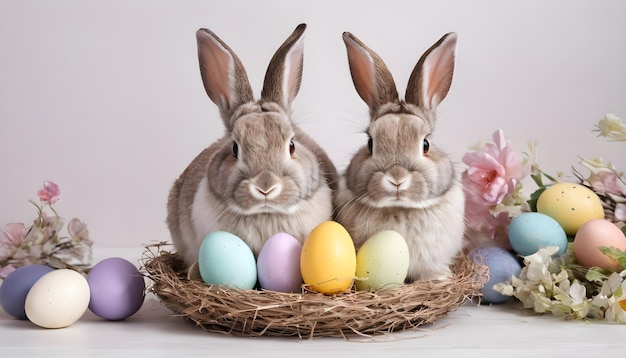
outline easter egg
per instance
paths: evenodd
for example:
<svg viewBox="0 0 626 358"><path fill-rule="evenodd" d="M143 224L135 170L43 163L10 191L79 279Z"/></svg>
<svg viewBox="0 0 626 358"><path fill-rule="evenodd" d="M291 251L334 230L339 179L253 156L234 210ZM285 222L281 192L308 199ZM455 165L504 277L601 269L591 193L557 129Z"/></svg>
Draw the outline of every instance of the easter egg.
<svg viewBox="0 0 626 358"><path fill-rule="evenodd" d="M145 283L144 278L135 266L130 262L122 258L112 257L98 262L90 271L87 277L87 281L90 287L91 297L88 308L95 314L100 317L107 320L122 320L128 318L138 311L144 302L145 292Z"/></svg>
<svg viewBox="0 0 626 358"><path fill-rule="evenodd" d="M354 279L356 267L356 254L354 244L347 230L339 223L332 221L327 221L320 224L311 231L303 245L300 261L300 267L303 281L316 291L329 295L344 292L352 286Z"/></svg>
<svg viewBox="0 0 626 358"><path fill-rule="evenodd" d="M356 288L359 290L377 290L383 288L391 288L403 284L408 272L409 264L409 251L405 240L398 232L391 230L385 230L375 234L365 241L357 252L356 259Z"/></svg>
<svg viewBox="0 0 626 358"><path fill-rule="evenodd" d="M526 256L536 253L541 247L554 246L560 247L557 253L559 256L565 253L567 249L568 241L566 233L558 222L550 216L536 212L526 212L518 215L511 220L508 230L509 241L513 250L519 255Z"/></svg>
<svg viewBox="0 0 626 358"><path fill-rule="evenodd" d="M265 289L282 292L293 292L300 289L302 282L302 278L300 270L300 258L302 246L298 240L292 236L286 233L279 233L270 237L263 245L259 253L257 260L257 269L259 285Z"/></svg>
<svg viewBox="0 0 626 358"><path fill-rule="evenodd" d="M510 296L504 295L497 291L493 288L496 284L509 281L512 276L520 275L521 269L521 265L511 252L497 247L480 247L469 252L468 257L478 264L482 264L487 266L489 271L489 279L482 289L482 299L488 303L502 303L508 300Z"/></svg>
<svg viewBox="0 0 626 358"><path fill-rule="evenodd" d="M556 183L545 190L541 193L537 201L537 212L545 214L555 219L563 228L567 235L575 235L579 228L586 222L593 219L604 219L604 212L601 201L597 195L593 191L582 185L571 183Z"/></svg>
<svg viewBox="0 0 626 358"><path fill-rule="evenodd" d="M88 308L90 297L90 290L86 278L76 271L68 269L57 269L42 276L31 288L27 295L25 302L25 311L27 316L30 321L39 326L45 328L61 328L69 326L81 318Z"/></svg>
<svg viewBox="0 0 626 358"><path fill-rule="evenodd" d="M621 271L621 267L616 261L605 255L600 251L599 247L613 247L626 252L626 237L622 231L614 224L608 220L600 219L595 219L589 221L582 225L576 234L573 245L574 249L574 256L577 262L583 266L588 267L599 267L606 270L613 271Z"/></svg>
<svg viewBox="0 0 626 358"><path fill-rule="evenodd" d="M30 264L32 265L21 266L7 276L0 286L0 305L5 312L18 319L27 319L25 308L25 302L28 292L37 280L54 269L48 266L37 264Z"/></svg>
<svg viewBox="0 0 626 358"><path fill-rule="evenodd" d="M252 289L256 284L257 279L256 260L251 250L247 244L237 236L231 233L223 231L216 231L207 235L201 244L199 252L198 267L202 279L205 283L240 289Z"/></svg>

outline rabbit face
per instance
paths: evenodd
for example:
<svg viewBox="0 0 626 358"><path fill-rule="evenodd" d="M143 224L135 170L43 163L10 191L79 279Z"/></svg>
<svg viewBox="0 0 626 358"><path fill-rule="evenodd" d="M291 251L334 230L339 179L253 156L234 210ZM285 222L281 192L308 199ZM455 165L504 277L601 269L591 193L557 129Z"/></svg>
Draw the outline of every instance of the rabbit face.
<svg viewBox="0 0 626 358"><path fill-rule="evenodd" d="M208 176L216 176L220 179L210 182L219 199L227 203L230 211L240 214L277 213L287 214L297 211L301 203L308 201L320 182L310 180L319 176L315 156L305 145L300 145L298 136L291 122L289 115L278 106L271 104L250 104L234 123L230 139L232 143L221 150L222 160L212 162L208 169Z"/></svg>
<svg viewBox="0 0 626 358"><path fill-rule="evenodd" d="M354 176L348 174L348 178L358 179L347 184L361 194L360 201L366 205L378 208L388 207L425 208L437 202L433 200L444 192L453 184L449 173L452 169L452 163L430 143L429 135L432 131L428 122L413 114L387 114L375 120L368 129L368 145L360 150L358 154L364 160L355 160L349 171L355 170Z"/></svg>

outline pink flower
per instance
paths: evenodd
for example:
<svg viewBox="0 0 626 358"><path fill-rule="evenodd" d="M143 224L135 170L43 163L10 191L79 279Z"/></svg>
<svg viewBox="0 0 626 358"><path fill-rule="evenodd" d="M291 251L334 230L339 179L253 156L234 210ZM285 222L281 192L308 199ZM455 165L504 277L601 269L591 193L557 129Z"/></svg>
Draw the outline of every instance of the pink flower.
<svg viewBox="0 0 626 358"><path fill-rule="evenodd" d="M17 248L21 246L24 242L26 237L27 231L25 225L22 223L12 223L5 225L0 234L0 245L7 248Z"/></svg>
<svg viewBox="0 0 626 358"><path fill-rule="evenodd" d="M519 211L521 205L516 198L519 183L531 173L531 163L523 166L514 149L511 142L505 138L502 130L496 130L492 136L493 141L486 144L479 150L466 154L462 160L469 167L462 174L463 187L466 195L465 206L465 216L467 228L465 237L469 247L479 247L485 244L494 245L510 250L510 244L508 240L508 227L515 212Z"/></svg>
<svg viewBox="0 0 626 358"><path fill-rule="evenodd" d="M600 169L593 172L592 173L587 180L594 191L602 194L609 193L617 195L621 195L626 196L626 186L617 176L614 171L606 169Z"/></svg>
<svg viewBox="0 0 626 358"><path fill-rule="evenodd" d="M493 142L485 144L481 151L466 154L461 160L469 167L463 174L462 180L466 189L477 194L486 206L492 206L501 203L504 197L509 194L513 193L517 184L530 173L530 166L523 168L520 160L517 156L510 141L506 140L502 130L497 130L493 135Z"/></svg>
<svg viewBox="0 0 626 358"><path fill-rule="evenodd" d="M11 265L7 265L7 266L0 268L0 279L4 279L11 273L17 269L15 267Z"/></svg>
<svg viewBox="0 0 626 358"><path fill-rule="evenodd" d="M508 229L511 219L508 212L504 211L497 214L492 213L477 194L466 190L465 213L465 217L467 225L465 238L467 242L467 246L468 250L485 245L488 242L493 245L506 249L511 249L508 237Z"/></svg>
<svg viewBox="0 0 626 358"><path fill-rule="evenodd" d="M87 225L76 218L74 218L68 223L67 228L68 232L71 237L77 236L86 237L88 236L88 232Z"/></svg>
<svg viewBox="0 0 626 358"><path fill-rule="evenodd" d="M44 202L50 205L54 204L59 198L60 194L60 190L57 184L53 183L55 182L48 181L43 182L44 188L39 190L37 193L39 197L40 201Z"/></svg>

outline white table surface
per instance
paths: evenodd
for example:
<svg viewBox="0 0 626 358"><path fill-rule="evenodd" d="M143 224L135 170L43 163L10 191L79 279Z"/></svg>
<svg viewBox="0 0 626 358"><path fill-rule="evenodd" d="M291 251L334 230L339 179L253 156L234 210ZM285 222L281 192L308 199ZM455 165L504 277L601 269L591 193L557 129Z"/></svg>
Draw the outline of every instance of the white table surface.
<svg viewBox="0 0 626 358"><path fill-rule="evenodd" d="M309 339L264 337L256 338L233 337L215 333L209 333L173 315L153 295L148 295L142 308L126 321L112 322L104 321L88 311L79 321L66 328L53 330L40 328L28 321L16 320L0 310L0 357L90 357L105 356L128 357L221 357L230 356L253 357L336 357L348 355L352 357L418 357L451 356L468 357L556 357L555 353L562 357L624 357L626 353L626 326L595 321L567 321L550 315L540 316L520 310L514 301L501 305L479 305L470 301L432 325L423 326L419 329L370 338L355 337L348 340L340 338L319 338ZM115 249L94 247L94 264L104 258L116 256L125 258L139 265L144 248Z"/></svg>

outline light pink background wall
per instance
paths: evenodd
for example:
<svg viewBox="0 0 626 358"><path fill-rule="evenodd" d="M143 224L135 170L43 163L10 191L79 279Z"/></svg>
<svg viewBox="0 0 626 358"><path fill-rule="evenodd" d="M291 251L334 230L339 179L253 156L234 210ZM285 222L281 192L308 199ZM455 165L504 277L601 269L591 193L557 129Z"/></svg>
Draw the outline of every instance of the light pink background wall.
<svg viewBox="0 0 626 358"><path fill-rule="evenodd" d="M446 32L457 31L459 38L456 74L448 98L441 104L438 130L434 140L458 161L471 145L490 138L493 131L501 127L521 153L531 139L539 142L539 161L545 171L569 173L580 157L602 157L626 171L626 143L608 143L590 131L607 111L626 119L626 1L611 1L336 1L96 1L59 1L0 1L0 224L33 220L36 211L26 200L34 199L43 180L53 180L61 186L62 196L56 207L65 218L77 216L87 223L97 246L136 246L170 238L164 223L166 195L173 181L196 154L224 132L215 107L208 99L200 81L194 32L201 27L211 28L238 53L258 94L269 57L300 21L309 24L305 45L305 66L301 91L293 106L299 123L326 148L341 170L351 155L366 139L362 132L367 120L367 109L352 87L341 32L350 30L381 55L396 78L399 91L403 93L408 76L422 52Z"/></svg>

